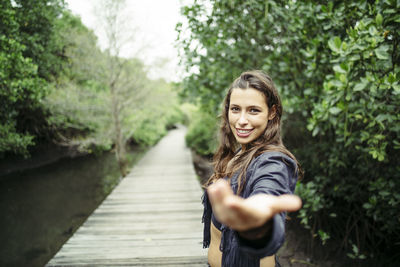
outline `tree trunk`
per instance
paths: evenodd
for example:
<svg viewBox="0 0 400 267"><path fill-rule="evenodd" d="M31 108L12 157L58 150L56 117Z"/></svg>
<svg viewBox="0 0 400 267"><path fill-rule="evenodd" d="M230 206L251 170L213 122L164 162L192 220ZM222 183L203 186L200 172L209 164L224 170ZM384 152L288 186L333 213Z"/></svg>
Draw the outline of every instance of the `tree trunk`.
<svg viewBox="0 0 400 267"><path fill-rule="evenodd" d="M127 174L127 167L126 154L124 138L123 138L121 125L119 113L119 102L116 93L116 89L114 84L111 84L110 86L112 101L112 113L114 126L115 142L115 151L117 160L122 177L125 177Z"/></svg>

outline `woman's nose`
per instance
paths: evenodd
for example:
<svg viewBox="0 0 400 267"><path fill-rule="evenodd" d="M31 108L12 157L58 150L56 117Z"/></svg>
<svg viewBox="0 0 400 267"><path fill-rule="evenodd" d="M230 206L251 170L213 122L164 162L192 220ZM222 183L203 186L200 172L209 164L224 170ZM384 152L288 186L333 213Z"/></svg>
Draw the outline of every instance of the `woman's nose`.
<svg viewBox="0 0 400 267"><path fill-rule="evenodd" d="M239 125L246 125L248 122L247 117L245 113L241 113L241 114L239 118L239 122L238 120Z"/></svg>

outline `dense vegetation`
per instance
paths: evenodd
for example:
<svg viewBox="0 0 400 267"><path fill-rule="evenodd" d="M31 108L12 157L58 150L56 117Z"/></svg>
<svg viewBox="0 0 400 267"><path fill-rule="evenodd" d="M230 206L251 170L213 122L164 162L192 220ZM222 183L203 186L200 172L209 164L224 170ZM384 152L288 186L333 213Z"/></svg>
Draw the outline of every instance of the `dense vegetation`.
<svg viewBox="0 0 400 267"><path fill-rule="evenodd" d="M93 32L83 25L79 18L71 14L62 0L0 0L0 158L13 155L29 156L29 151L42 143L55 143L59 145L72 145L88 151L108 150L116 146L116 142L120 140L124 146L129 142L151 145L158 141L166 132L168 127L181 120L177 96L174 92L173 85L161 79L152 81L147 75L147 67L137 58L122 58L110 49L103 51L99 49L96 37ZM118 139L114 136L118 128ZM119 65L113 65L117 61Z"/></svg>
<svg viewBox="0 0 400 267"><path fill-rule="evenodd" d="M188 22L177 25L183 64L189 74L183 81L182 97L196 103L198 108L188 107L191 123L186 142L203 155L210 155L214 151L220 107L226 88L242 71L250 69L263 69L272 76L284 100L285 115L283 128L285 143L301 162L306 173L296 192L303 198L304 206L298 215L303 225L324 243L338 239L349 256L360 260L368 258L375 259L384 265L400 261L400 167L399 163L400 105L400 4L399 0L369 1L330 1L198 0L181 10ZM177 98L170 84L162 80L152 80L147 77L145 64L135 58L122 58L110 49L103 51L98 48L96 36L65 8L64 0L0 0L0 159L12 155L29 156L29 151L39 144L52 142L63 145L73 145L88 151L109 150L122 141L153 145L165 133L167 128L182 118ZM116 72L119 80L112 79Z"/></svg>
<svg viewBox="0 0 400 267"><path fill-rule="evenodd" d="M400 2L395 0L375 1L278 1L250 0L242 1L222 0L198 1L181 9L187 21L177 25L182 56L182 62L189 74L183 82L183 96L198 104L200 111L190 127L186 142L201 154L211 154L215 147L214 140L218 122L217 116L226 88L242 71L250 69L263 69L269 73L278 87L284 102L285 115L284 126L284 142L300 161L305 171L305 178L298 184L297 193L303 198L304 206L298 215L303 225L311 231L312 236L325 243L336 239L350 258L375 260L384 266L400 261L400 167L399 162L400 136Z"/></svg>

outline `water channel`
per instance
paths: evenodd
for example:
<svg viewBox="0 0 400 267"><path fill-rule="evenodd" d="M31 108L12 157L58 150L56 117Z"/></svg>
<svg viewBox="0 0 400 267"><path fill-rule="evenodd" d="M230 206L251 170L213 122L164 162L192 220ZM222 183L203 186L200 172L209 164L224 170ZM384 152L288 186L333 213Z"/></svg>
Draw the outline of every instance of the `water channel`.
<svg viewBox="0 0 400 267"><path fill-rule="evenodd" d="M104 153L98 156L90 155L73 158L64 158L52 164L29 170L17 172L0 177L0 266L44 266L86 219L99 205L118 183L120 176L114 154L110 153ZM135 163L146 153L144 148L136 148L128 154L130 166Z"/></svg>

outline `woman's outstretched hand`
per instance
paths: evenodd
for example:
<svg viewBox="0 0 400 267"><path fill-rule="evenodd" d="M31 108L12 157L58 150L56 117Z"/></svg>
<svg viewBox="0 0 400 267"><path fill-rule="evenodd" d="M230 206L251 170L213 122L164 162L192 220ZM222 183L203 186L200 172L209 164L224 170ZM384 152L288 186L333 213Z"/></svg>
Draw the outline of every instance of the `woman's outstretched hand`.
<svg viewBox="0 0 400 267"><path fill-rule="evenodd" d="M271 219L274 215L283 211L295 211L301 208L302 203L300 197L293 195L286 195L276 196L264 194L257 194L245 199L234 194L229 184L224 179L220 179L208 187L207 191L214 214L219 221L232 229L239 231L244 231L261 226Z"/></svg>

